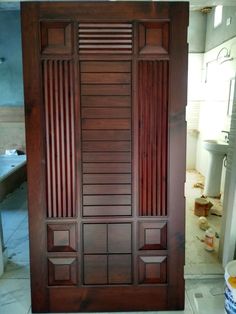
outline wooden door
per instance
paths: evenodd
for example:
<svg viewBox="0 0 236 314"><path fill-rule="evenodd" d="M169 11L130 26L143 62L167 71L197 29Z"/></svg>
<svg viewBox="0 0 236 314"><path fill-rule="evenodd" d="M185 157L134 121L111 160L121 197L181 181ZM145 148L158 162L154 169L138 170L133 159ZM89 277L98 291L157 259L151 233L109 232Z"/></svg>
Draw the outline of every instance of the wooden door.
<svg viewBox="0 0 236 314"><path fill-rule="evenodd" d="M184 309L184 192L185 170L185 112L186 98L188 5L184 3L126 2L57 2L22 3L22 23L28 166L30 239L32 306L34 312L112 311Z"/></svg>

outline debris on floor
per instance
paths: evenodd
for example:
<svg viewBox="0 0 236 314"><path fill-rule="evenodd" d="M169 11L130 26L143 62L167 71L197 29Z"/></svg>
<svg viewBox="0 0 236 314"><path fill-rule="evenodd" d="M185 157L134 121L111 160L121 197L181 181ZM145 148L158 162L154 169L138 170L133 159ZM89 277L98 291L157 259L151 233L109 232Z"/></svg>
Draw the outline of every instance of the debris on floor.
<svg viewBox="0 0 236 314"><path fill-rule="evenodd" d="M208 221L206 217L201 216L200 218L199 216L198 223L200 229L205 231L210 227Z"/></svg>
<svg viewBox="0 0 236 314"><path fill-rule="evenodd" d="M204 184L202 182L198 182L194 184L193 187L193 188L197 188L204 189Z"/></svg>
<svg viewBox="0 0 236 314"><path fill-rule="evenodd" d="M195 215L200 217L203 216L205 217L209 215L209 211L213 205L208 199L204 197L199 197L201 198L196 198L195 201L194 213Z"/></svg>

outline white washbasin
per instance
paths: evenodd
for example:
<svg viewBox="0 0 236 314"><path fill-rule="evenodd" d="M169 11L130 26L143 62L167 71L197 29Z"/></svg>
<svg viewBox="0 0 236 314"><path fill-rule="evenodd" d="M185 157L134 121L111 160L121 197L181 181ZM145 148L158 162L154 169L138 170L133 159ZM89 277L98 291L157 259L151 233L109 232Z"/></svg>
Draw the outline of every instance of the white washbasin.
<svg viewBox="0 0 236 314"><path fill-rule="evenodd" d="M225 141L211 140L204 140L203 145L206 150L213 153L220 154L226 154L228 150L228 143L224 142Z"/></svg>

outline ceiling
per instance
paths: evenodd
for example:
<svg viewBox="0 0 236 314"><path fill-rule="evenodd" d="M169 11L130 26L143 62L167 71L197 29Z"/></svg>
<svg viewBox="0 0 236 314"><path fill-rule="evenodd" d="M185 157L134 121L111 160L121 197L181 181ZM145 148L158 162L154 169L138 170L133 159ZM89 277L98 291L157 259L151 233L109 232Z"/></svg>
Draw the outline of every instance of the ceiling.
<svg viewBox="0 0 236 314"><path fill-rule="evenodd" d="M190 0L190 6L191 10L197 10L203 8L203 7L221 5L219 4L226 6L236 6L236 1L234 0ZM0 0L0 11L5 10L19 10L20 6L19 5L19 1L14 1L14 0L10 2L2 0ZM172 0L162 0L163 2L170 1ZM179 2L184 0L173 0ZM53 0L49 1L52 2ZM26 1L28 0L24 0Z"/></svg>

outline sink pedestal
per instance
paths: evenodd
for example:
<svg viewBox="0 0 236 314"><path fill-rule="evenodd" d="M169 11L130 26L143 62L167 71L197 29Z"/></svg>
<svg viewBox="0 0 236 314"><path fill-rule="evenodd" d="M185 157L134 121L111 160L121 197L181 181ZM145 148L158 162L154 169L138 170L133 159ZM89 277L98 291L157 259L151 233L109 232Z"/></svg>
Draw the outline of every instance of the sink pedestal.
<svg viewBox="0 0 236 314"><path fill-rule="evenodd" d="M221 178L222 172L223 160L227 152L228 146L228 144L223 142L211 140L206 140L203 145L205 149L209 152L209 161L207 173L205 182L204 195L212 197L216 197L220 196Z"/></svg>
<svg viewBox="0 0 236 314"><path fill-rule="evenodd" d="M207 174L205 182L204 195L212 197L218 197L220 194L221 181L222 169L224 155L219 155L209 152L209 165L208 167Z"/></svg>

